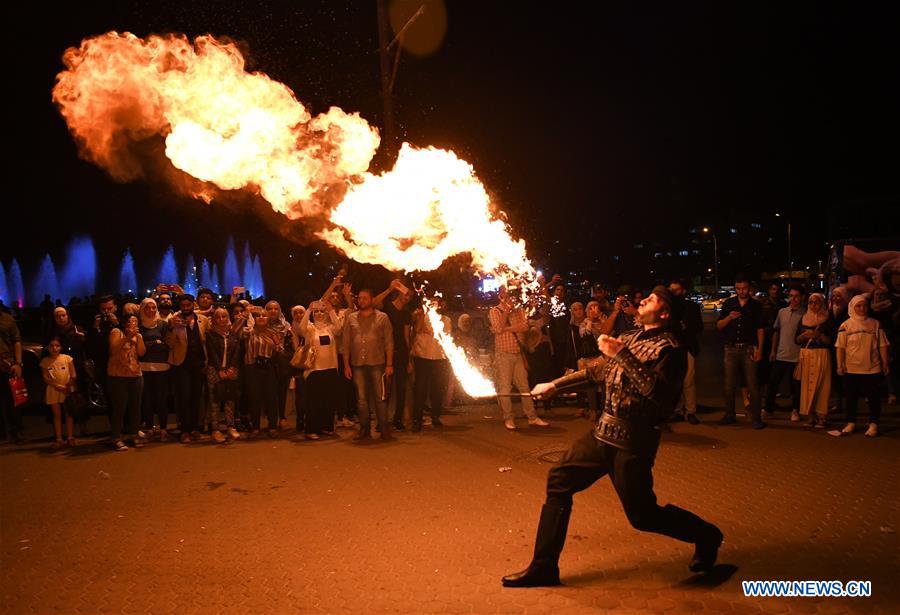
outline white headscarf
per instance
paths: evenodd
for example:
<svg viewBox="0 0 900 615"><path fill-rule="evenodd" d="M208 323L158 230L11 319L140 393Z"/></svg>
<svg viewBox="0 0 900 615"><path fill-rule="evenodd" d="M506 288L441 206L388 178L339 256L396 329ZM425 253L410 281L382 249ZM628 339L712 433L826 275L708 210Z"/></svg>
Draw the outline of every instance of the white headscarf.
<svg viewBox="0 0 900 615"><path fill-rule="evenodd" d="M866 294L856 294L850 301L848 307L848 316L855 321L862 322L866 321L869 317L856 314L855 307L860 303L866 302L868 298Z"/></svg>

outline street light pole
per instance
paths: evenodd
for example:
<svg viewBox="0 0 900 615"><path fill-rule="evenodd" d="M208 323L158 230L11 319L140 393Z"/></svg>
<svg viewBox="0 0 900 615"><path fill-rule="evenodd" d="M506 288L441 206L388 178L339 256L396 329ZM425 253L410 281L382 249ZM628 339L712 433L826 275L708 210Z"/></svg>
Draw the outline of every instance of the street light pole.
<svg viewBox="0 0 900 615"><path fill-rule="evenodd" d="M717 246L717 237L715 232L708 227L703 227L703 233L709 233L712 235L714 247L714 281L715 287L714 294L719 291L718 257Z"/></svg>

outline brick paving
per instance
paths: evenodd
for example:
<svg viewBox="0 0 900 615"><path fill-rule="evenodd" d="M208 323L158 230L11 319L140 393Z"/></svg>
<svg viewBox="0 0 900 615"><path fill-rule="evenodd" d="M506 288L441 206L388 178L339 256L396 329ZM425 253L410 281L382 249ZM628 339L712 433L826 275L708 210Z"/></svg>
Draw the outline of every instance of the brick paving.
<svg viewBox="0 0 900 615"><path fill-rule="evenodd" d="M564 587L526 590L501 588L499 577L528 564L547 468L569 442L589 427L570 407L557 408L551 429L506 432L494 405L455 408L442 431L399 435L395 443L354 446L347 431L334 440L311 442L283 438L222 445L158 443L124 453L110 452L101 442L88 441L73 452L49 453L47 440L0 448L0 610L4 613L308 613L590 613L605 610L633 613L896 613L900 607L898 584L898 485L900 481L900 420L897 407L888 407L882 438L834 438L779 420L760 433L743 424L722 429L713 424L722 412L703 413L703 425L678 424L664 438L655 471L658 499L686 507L717 523L726 534L719 573L711 579L692 575L687 568L690 546L630 528L607 479L577 497L561 566ZM872 598L743 598L740 581L757 579L872 580ZM716 370L709 368L701 401L715 406Z"/></svg>

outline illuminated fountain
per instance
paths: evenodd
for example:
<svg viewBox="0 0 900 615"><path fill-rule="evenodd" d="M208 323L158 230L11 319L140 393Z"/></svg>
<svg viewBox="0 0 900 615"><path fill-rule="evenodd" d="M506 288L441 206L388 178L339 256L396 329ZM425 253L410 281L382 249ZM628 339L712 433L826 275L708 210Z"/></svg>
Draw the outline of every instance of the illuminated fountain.
<svg viewBox="0 0 900 615"><path fill-rule="evenodd" d="M118 279L118 289L123 292L129 292L136 293L138 289L138 285L133 256L130 251L126 249L120 263Z"/></svg>

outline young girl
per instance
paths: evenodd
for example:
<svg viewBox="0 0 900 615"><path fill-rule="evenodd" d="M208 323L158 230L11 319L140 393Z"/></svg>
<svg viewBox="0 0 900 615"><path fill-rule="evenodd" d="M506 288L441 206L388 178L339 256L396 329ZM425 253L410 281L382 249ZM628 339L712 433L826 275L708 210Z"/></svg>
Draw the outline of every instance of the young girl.
<svg viewBox="0 0 900 615"><path fill-rule="evenodd" d="M61 353L62 347L59 337L53 337L47 346L48 356L41 360L40 364L44 381L47 385L45 395L45 403L52 408L56 438L53 448L58 449L64 445L61 423L63 410L63 404L67 396L73 389L76 379L73 357ZM74 447L76 443L73 436L73 417L66 411L66 420L67 444Z"/></svg>

